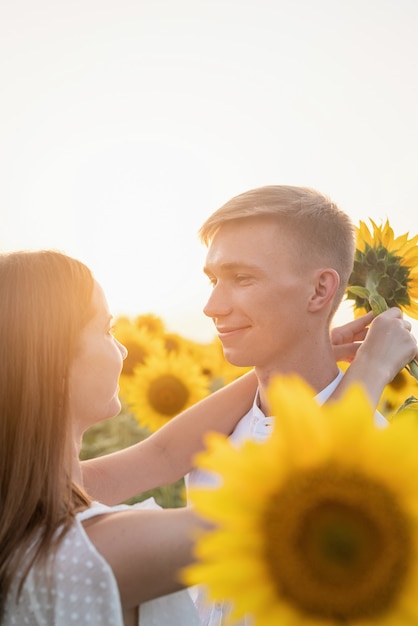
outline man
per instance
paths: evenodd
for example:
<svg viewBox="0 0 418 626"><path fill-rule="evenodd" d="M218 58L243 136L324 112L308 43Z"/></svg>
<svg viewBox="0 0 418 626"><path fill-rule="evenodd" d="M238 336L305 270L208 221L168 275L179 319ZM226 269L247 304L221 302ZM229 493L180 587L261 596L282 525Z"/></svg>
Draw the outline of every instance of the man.
<svg viewBox="0 0 418 626"><path fill-rule="evenodd" d="M237 366L253 366L258 379L258 388L253 407L238 423L230 437L237 444L250 437L261 441L269 434L272 424L266 405L266 389L273 374L299 374L315 389L319 403L325 402L333 393L344 375L337 366L330 335L330 326L334 315L342 300L352 270L355 248L355 230L348 216L326 197L312 189L287 186L267 186L248 191L231 199L206 220L198 233L207 247L205 271L212 285L212 291L203 312L212 318L228 361ZM204 626L221 625L228 608L218 604L211 606L205 601L204 593L199 592L197 603ZM210 483L214 479L195 469L189 476L189 484Z"/></svg>

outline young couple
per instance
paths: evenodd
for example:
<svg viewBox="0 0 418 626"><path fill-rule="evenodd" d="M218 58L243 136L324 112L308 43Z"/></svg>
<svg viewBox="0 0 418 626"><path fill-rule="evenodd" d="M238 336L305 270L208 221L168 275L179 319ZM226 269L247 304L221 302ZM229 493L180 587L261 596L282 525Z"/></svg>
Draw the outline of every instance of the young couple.
<svg viewBox="0 0 418 626"><path fill-rule="evenodd" d="M264 436L269 425L265 391L272 373L297 373L317 391L319 401L331 400L353 381L362 381L375 407L385 385L416 355L417 347L409 324L398 309L391 309L373 320L371 314L331 331L332 319L342 299L352 267L355 246L354 229L348 217L319 192L299 187L271 186L253 190L233 198L207 220L199 233L207 248L205 271L214 287L204 312L213 319L227 359L237 365L255 367L251 372L184 412L143 442L113 454L83 462L78 461L81 439L86 428L119 412L118 380L127 351L111 334L111 317L103 290L84 264L56 251L17 252L0 255L0 328L2 363L0 370L0 492L2 515L0 521L0 620L6 626L13 624L71 624L188 626L221 623L223 612L199 599L200 615L179 581L178 571L193 560L193 532L204 526L190 507L166 511L147 502L133 507L118 504L136 494L175 480L191 471L193 455L202 448L204 433L213 429L236 438ZM337 361L355 359L344 376L337 368ZM192 470L190 480L205 479Z"/></svg>

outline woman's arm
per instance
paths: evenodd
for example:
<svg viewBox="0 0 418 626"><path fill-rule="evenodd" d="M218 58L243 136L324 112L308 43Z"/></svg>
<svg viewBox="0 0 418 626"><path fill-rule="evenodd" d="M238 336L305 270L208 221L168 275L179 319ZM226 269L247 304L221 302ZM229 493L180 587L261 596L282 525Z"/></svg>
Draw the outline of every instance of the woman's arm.
<svg viewBox="0 0 418 626"><path fill-rule="evenodd" d="M97 500L112 505L150 489L176 481L191 470L193 456L203 448L203 439L206 432L213 430L229 435L238 421L251 407L257 387L257 379L254 372L250 372L191 407L170 421L162 428L143 441L118 452L82 462L84 487L91 496ZM400 309L390 309L377 317L369 327L373 319L372 312L331 331L336 360L353 360L341 383L331 398L337 398L351 382L359 381L365 385L372 402L376 407L384 387L415 356L416 342L410 332L410 323L404 321Z"/></svg>
<svg viewBox="0 0 418 626"><path fill-rule="evenodd" d="M391 308L374 318L372 313L335 330L333 341L340 341L340 360L344 360L341 355L350 355L350 342L365 339L355 347L355 358L346 372L340 384L330 399L337 399L348 386L355 382L362 383L368 394L373 406L377 407L384 388L417 354L417 341L411 333L411 323L403 318L402 312L397 308ZM371 323L368 329L360 327L369 319ZM348 343L346 350L344 346L346 339Z"/></svg>
<svg viewBox="0 0 418 626"><path fill-rule="evenodd" d="M240 418L247 413L253 402L257 386L257 379L254 372L249 372L230 384L217 391L172 419L163 427L143 441L120 451L82 462L82 468L84 488L94 499L110 505L118 503L138 494L161 485L172 483L185 475L191 470L193 456L203 448L203 439L206 432L215 431L229 435Z"/></svg>
<svg viewBox="0 0 418 626"><path fill-rule="evenodd" d="M112 569L118 584L121 601L124 611L129 610L148 600L176 591L183 587L179 575L181 569L192 562L192 540L199 528L207 528L207 523L200 520L189 506L177 509L141 510L136 509L96 516L84 522L84 529L92 542Z"/></svg>

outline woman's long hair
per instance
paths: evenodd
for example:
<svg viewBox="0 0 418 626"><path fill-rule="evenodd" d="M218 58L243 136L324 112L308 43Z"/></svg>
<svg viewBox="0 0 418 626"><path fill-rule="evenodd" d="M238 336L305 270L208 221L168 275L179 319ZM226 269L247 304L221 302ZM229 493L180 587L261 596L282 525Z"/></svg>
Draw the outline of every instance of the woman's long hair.
<svg viewBox="0 0 418 626"><path fill-rule="evenodd" d="M83 264L57 251L24 251L0 254L0 614L12 581L19 567L24 567L24 577L35 560L45 560L55 543L69 528L76 512L90 503L87 495L73 483L71 478L72 434L68 404L68 383L69 369L81 330L93 313L91 304L94 281L90 270ZM27 564L27 555L31 546L31 560Z"/></svg>

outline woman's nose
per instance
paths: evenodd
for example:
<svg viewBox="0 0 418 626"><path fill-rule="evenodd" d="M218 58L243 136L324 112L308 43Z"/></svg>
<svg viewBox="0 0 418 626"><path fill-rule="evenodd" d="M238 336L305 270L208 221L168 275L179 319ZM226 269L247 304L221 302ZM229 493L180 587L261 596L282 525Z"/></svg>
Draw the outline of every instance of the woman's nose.
<svg viewBox="0 0 418 626"><path fill-rule="evenodd" d="M122 356L123 361L124 360L126 359L128 355L128 351L126 347L121 343L118 341L117 341L120 352Z"/></svg>

